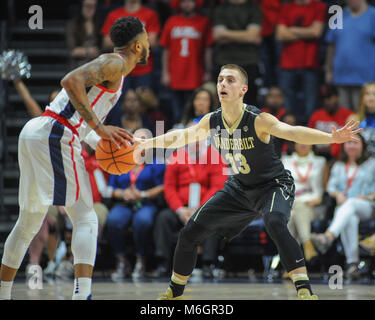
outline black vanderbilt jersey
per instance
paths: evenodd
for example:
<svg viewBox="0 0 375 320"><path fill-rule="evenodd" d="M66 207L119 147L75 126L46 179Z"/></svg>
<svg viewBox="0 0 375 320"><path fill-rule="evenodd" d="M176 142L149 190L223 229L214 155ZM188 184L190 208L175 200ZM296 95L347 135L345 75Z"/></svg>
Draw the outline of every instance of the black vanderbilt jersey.
<svg viewBox="0 0 375 320"><path fill-rule="evenodd" d="M229 127L223 118L221 107L210 115L210 129L211 143L220 153L228 165L230 170L229 174L233 175L243 186L252 187L265 183L283 174L284 172L284 167L281 161L276 154L272 140L267 144L261 141L257 136L254 125L254 120L262 111L254 106L244 104L244 108L242 114L233 126Z"/></svg>

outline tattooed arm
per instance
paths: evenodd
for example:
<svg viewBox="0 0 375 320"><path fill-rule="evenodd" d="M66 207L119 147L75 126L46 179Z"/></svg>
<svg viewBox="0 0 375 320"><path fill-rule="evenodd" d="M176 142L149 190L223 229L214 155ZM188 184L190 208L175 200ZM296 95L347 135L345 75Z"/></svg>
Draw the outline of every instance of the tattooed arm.
<svg viewBox="0 0 375 320"><path fill-rule="evenodd" d="M75 69L69 73L61 80L61 84L65 89L69 97L72 104L89 126L100 136L105 139L111 140L118 145L117 141L123 143L127 140L130 140L131 136L127 131L121 128L103 125L92 110L90 106L86 92L86 87L88 87L99 84L105 84L109 86L117 83L126 70L126 66L124 60L117 56L112 54L103 54L94 60Z"/></svg>
<svg viewBox="0 0 375 320"><path fill-rule="evenodd" d="M105 83L110 84L117 81L125 71L125 62L120 58L116 56L108 54L104 54L90 62L81 66L67 74L62 80L61 84L66 90L72 104L91 128L99 128L101 124L90 107L86 92L86 87Z"/></svg>

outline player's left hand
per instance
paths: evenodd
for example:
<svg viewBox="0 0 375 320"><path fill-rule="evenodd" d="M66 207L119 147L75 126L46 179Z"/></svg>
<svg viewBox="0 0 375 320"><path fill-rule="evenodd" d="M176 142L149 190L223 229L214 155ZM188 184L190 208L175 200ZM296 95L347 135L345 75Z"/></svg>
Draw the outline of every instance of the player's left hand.
<svg viewBox="0 0 375 320"><path fill-rule="evenodd" d="M121 144L125 145L129 145L128 141L134 142L134 139L132 134L126 130L120 127L108 125L101 125L96 131L96 132L101 138L112 141L117 147L119 150Z"/></svg>
<svg viewBox="0 0 375 320"><path fill-rule="evenodd" d="M355 135L362 131L362 128L354 129L361 123L358 121L350 120L349 122L345 124L345 126L339 129L336 129L335 126L332 126L332 131L331 136L332 134L333 143L343 143L349 141L354 141L358 142L359 140Z"/></svg>

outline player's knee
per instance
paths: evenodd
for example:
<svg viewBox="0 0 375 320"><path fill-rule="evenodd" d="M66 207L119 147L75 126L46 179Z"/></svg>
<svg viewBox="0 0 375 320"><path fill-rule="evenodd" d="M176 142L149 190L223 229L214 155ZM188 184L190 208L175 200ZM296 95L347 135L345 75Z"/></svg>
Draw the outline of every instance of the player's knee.
<svg viewBox="0 0 375 320"><path fill-rule="evenodd" d="M21 238L27 242L32 240L39 231L41 227L43 221L43 217L42 215L38 218L37 219L36 213L34 218L31 216L32 214L28 212L24 212L20 214L20 215L15 226L15 231L20 238Z"/></svg>
<svg viewBox="0 0 375 320"><path fill-rule="evenodd" d="M73 230L71 247L74 258L74 264L86 264L93 265L95 260L96 250L98 231L98 220L96 215L94 211L94 212L85 218L87 219L81 219L73 224Z"/></svg>
<svg viewBox="0 0 375 320"><path fill-rule="evenodd" d="M13 232L16 236L16 237L22 241L27 244L29 244L35 236L36 236L37 232L33 232L32 230L24 225L20 224L17 224L13 230Z"/></svg>
<svg viewBox="0 0 375 320"><path fill-rule="evenodd" d="M267 213L263 218L266 229L271 236L272 237L276 236L284 231L285 228L287 228L287 220L285 216L281 213L275 212L271 212L273 213Z"/></svg>
<svg viewBox="0 0 375 320"><path fill-rule="evenodd" d="M210 235L207 229L198 224L193 221L189 221L185 227L181 230L179 237L181 242L184 243L194 245L198 245L200 244Z"/></svg>
<svg viewBox="0 0 375 320"><path fill-rule="evenodd" d="M93 211L91 212L80 219L78 219L74 221L72 221L73 228L73 232L75 232L82 229L86 229L90 234L94 234L97 233L98 227L98 219L96 213Z"/></svg>

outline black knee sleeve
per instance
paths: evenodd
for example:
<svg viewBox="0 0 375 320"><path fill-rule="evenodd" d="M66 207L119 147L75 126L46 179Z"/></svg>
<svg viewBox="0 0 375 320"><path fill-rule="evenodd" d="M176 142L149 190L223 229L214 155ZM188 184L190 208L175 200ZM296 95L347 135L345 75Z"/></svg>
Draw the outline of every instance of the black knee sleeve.
<svg viewBox="0 0 375 320"><path fill-rule="evenodd" d="M271 237L272 238L277 238L282 234L284 229L287 228L287 221L283 214L277 212L273 212L271 213L267 213L264 217L264 223L267 230L267 231Z"/></svg>
<svg viewBox="0 0 375 320"><path fill-rule="evenodd" d="M290 233L287 227L287 219L282 213L276 212L272 212L264 215L263 218L266 230L269 235L275 244L279 252L281 261L287 271L288 272L300 267L304 267L305 263L303 253L298 243Z"/></svg>
<svg viewBox="0 0 375 320"><path fill-rule="evenodd" d="M196 264L197 256L197 246L203 242L206 238L213 234L213 232L190 220L188 223L180 232L174 256L174 263L173 270L177 273L182 275L187 276L191 274Z"/></svg>

